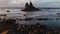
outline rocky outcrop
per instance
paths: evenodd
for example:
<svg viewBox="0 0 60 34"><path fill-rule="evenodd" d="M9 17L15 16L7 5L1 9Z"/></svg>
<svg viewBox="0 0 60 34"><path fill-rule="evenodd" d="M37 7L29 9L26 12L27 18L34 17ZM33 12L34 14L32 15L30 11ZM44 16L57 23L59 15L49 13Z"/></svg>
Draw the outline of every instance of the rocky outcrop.
<svg viewBox="0 0 60 34"><path fill-rule="evenodd" d="M38 8L35 8L31 2L30 1L30 6L27 2L25 5L25 8L22 10L20 11L42 11Z"/></svg>

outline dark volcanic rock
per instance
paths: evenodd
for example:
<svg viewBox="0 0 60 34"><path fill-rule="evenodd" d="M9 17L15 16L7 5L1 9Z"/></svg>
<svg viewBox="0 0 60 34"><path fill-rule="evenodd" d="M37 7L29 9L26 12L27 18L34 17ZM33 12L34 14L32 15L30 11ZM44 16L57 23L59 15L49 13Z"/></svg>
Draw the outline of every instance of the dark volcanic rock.
<svg viewBox="0 0 60 34"><path fill-rule="evenodd" d="M10 12L8 9L6 12Z"/></svg>
<svg viewBox="0 0 60 34"><path fill-rule="evenodd" d="M30 1L30 6L27 2L24 9L20 11L42 11L38 8L35 8L31 2Z"/></svg>

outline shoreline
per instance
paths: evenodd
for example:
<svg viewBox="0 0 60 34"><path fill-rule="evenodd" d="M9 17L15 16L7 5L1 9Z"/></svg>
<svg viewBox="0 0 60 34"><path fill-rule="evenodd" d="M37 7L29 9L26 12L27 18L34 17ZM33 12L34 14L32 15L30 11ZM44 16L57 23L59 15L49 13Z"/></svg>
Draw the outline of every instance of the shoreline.
<svg viewBox="0 0 60 34"><path fill-rule="evenodd" d="M31 32L34 33L36 32L36 34L41 32L44 33L44 32L49 33L47 32L53 33L60 33L60 27L49 27L49 26L38 23L30 25L23 24L19 24L21 25L14 23L17 21L14 19L10 19L6 20L3 20L0 24L1 25L0 28L1 30L0 31L1 33L7 30L10 30L6 33L10 33L9 32L20 34L19 33L25 33L23 34ZM23 23L23 22L22 21L22 23ZM30 23L31 23L31 22L30 21ZM24 31L25 32L23 32L23 31ZM38 32L37 33L37 31L38 31ZM56 31L57 32L55 32L55 31Z"/></svg>

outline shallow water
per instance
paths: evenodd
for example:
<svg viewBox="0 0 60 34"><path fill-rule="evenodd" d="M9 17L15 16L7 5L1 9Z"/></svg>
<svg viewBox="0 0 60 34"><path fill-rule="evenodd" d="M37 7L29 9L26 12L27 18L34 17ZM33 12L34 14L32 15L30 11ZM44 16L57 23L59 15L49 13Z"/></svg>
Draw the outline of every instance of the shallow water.
<svg viewBox="0 0 60 34"><path fill-rule="evenodd" d="M34 20L36 21L17 21L17 23L22 24L28 24L26 25L30 24L34 24L39 23L45 25L54 27L52 26L60 26L60 20L44 20L40 21Z"/></svg>
<svg viewBox="0 0 60 34"><path fill-rule="evenodd" d="M16 18L20 19L21 16L22 19L27 18L33 17L36 18L53 18L54 20L47 20L40 21L36 20L28 21L19 21L18 19L16 23L23 24L34 24L38 23L50 26L60 26L60 20L56 20L54 19L59 18L60 18L60 15L55 14L58 13L60 13L60 9L52 9L48 10L44 9L43 11L37 11L29 12L19 11L22 9L0 9L0 14L7 14L8 17L12 18ZM6 12L8 10L11 12ZM25 13L26 16L24 16Z"/></svg>

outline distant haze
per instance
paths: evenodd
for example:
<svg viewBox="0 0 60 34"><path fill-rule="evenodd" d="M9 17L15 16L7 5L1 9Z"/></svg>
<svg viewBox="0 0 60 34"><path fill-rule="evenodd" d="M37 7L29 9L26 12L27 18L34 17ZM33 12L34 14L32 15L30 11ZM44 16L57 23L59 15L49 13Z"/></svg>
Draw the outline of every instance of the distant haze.
<svg viewBox="0 0 60 34"><path fill-rule="evenodd" d="M60 0L0 0L0 7L24 7L25 3L28 2L33 1L31 2L35 5L33 6L40 7L60 7Z"/></svg>

